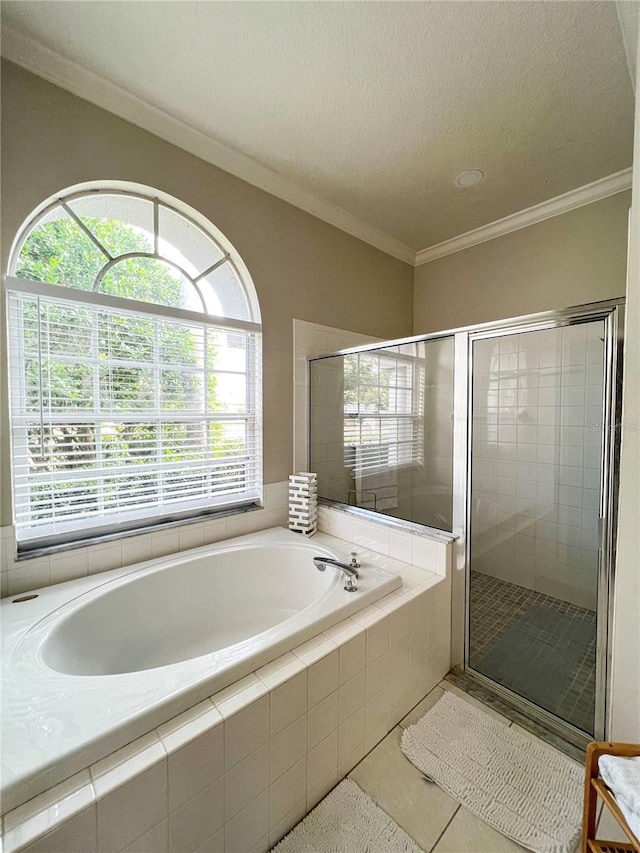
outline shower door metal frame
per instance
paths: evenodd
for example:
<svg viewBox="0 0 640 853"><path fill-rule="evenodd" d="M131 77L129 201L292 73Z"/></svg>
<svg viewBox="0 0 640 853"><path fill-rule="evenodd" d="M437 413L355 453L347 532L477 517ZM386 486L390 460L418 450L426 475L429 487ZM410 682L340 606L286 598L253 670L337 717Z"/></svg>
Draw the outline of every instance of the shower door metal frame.
<svg viewBox="0 0 640 853"><path fill-rule="evenodd" d="M459 549L454 565L459 568L464 564L464 633L463 668L470 677L532 718L571 742L583 746L593 738L574 726L473 669L469 660L470 628L470 550L473 431L472 427L473 397L473 342L478 340L601 320L605 322L604 380L603 395L603 440L601 452L600 503L600 535L597 580L596 651L596 675L594 736L596 740L606 740L608 729L608 703L611 677L611 641L609 629L612 616L617 510L617 494L622 394L622 350L624 319L624 298L531 315L469 328L456 334L456 368L464 369L464 381L456 371L455 422L460 424L464 413L467 428L454 431L454 471L458 468L458 476L454 476L454 483L465 486L454 491L454 532L460 532ZM456 615L454 610L453 621L455 627Z"/></svg>

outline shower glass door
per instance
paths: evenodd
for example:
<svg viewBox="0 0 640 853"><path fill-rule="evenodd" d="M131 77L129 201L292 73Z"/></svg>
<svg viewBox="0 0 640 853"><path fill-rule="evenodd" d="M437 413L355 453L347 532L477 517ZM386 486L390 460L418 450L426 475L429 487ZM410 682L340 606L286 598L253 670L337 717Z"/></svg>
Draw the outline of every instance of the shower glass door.
<svg viewBox="0 0 640 853"><path fill-rule="evenodd" d="M532 330L471 335L469 547L467 668L588 734L593 735L596 688L596 648L600 553L599 530L603 453L606 319Z"/></svg>

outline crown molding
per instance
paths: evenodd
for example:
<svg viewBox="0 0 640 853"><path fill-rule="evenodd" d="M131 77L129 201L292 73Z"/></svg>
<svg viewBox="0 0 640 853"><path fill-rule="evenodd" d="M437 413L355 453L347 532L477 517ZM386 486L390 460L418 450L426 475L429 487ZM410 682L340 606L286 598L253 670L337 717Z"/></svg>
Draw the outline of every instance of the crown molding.
<svg viewBox="0 0 640 853"><path fill-rule="evenodd" d="M416 256L415 250L387 235L340 207L321 199L295 184L282 175L241 152L226 146L188 124L80 65L48 48L10 26L3 24L1 49L4 57L56 85L102 108L208 162L217 167L406 263L414 265Z"/></svg>
<svg viewBox="0 0 640 853"><path fill-rule="evenodd" d="M219 142L188 124L34 40L5 23L2 28L1 52L4 57L56 85L108 111L217 167L412 266L418 266L567 212L630 188L632 181L632 168L626 169L516 213L424 249L417 252L338 206L323 200L295 184L282 175L248 156Z"/></svg>
<svg viewBox="0 0 640 853"><path fill-rule="evenodd" d="M632 168L628 168L583 186L541 203L424 249L417 252L414 265L418 266L482 243L597 201L631 188L632 182Z"/></svg>

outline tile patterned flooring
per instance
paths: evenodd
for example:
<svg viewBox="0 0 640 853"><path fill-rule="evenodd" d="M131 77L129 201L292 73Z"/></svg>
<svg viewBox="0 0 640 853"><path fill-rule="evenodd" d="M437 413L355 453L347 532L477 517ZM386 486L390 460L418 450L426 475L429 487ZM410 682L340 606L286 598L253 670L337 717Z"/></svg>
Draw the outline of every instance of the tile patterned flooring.
<svg viewBox="0 0 640 853"><path fill-rule="evenodd" d="M522 853L525 849L505 837L483 822L432 782L428 782L420 772L400 751L400 741L403 729L418 721L439 699L447 689L491 715L514 727L525 736L537 740L535 736L447 681L442 681L348 774L364 791L408 833L425 853ZM621 830L607 813L600 818L599 832L614 841L624 841ZM367 853L386 853L382 848Z"/></svg>
<svg viewBox="0 0 640 853"><path fill-rule="evenodd" d="M464 693L448 682L443 681L428 694L387 737L352 770L349 776L410 835L425 853L516 853L525 849L500 834L483 822L432 782L428 782L420 772L400 751L400 741L402 730L420 719L448 689L496 718L506 720L501 715ZM535 737L520 729L528 737ZM381 850L369 853L385 853Z"/></svg>
<svg viewBox="0 0 640 853"><path fill-rule="evenodd" d="M473 668L506 686L514 687L495 671L495 657L490 653L504 635L524 649L533 649L536 638L552 647L566 648L573 643L568 672L560 670L551 674L545 683L535 685L530 698L589 734L593 731L595 684L595 658L596 612L478 572L471 572L471 637L470 660ZM526 635L540 623L540 616L545 622L545 635L532 639ZM514 680L522 676L522 670L514 675Z"/></svg>

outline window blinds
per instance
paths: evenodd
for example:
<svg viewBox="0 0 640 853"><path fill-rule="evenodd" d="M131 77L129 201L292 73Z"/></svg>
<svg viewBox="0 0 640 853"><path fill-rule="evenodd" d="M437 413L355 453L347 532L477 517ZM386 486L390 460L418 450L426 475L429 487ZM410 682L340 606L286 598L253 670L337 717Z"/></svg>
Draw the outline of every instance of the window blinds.
<svg viewBox="0 0 640 853"><path fill-rule="evenodd" d="M167 316L149 312L102 306L77 293L59 298L14 291L9 292L10 395L16 535L19 542L41 542L51 536L73 538L80 532L104 532L140 521L160 520L200 510L255 502L261 492L260 393L260 332Z"/></svg>
<svg viewBox="0 0 640 853"><path fill-rule="evenodd" d="M384 350L384 354L372 353L360 353L344 356L344 429L345 465L353 470L355 477L405 466L423 465L424 425L424 358Z"/></svg>

